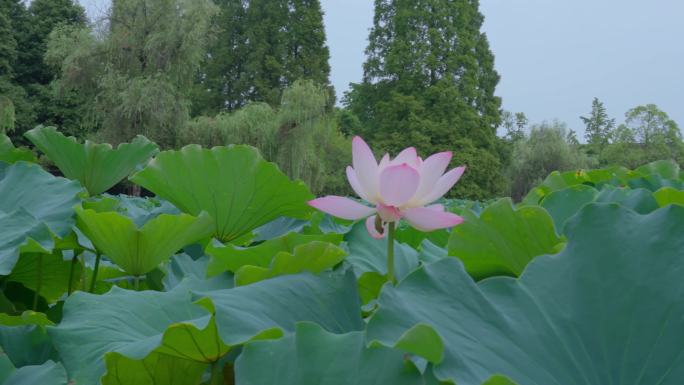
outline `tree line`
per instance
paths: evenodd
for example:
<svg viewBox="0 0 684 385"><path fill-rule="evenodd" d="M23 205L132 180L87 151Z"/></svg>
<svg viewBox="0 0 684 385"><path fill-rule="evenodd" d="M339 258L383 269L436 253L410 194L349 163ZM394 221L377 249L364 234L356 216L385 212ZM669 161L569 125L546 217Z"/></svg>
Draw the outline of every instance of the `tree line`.
<svg viewBox="0 0 684 385"><path fill-rule="evenodd" d="M550 167L563 168L610 162L639 162L660 153L655 142L672 149L681 143L678 130L640 129L641 119L652 115L649 128L665 118L647 108L616 128L599 108L586 118L588 145L581 145L561 124L547 123L529 126L525 114L504 112L495 91L499 78L486 35L482 31L483 19L477 0L375 0L375 13L363 66L363 77L337 102L330 80L329 52L319 0L114 0L103 19L87 21L83 8L72 0L0 0L0 129L21 144L24 132L40 124L56 126L66 134L118 144L141 133L168 149L195 142L207 146L243 143L254 145L292 177L305 180L315 192L348 193L342 165L349 163L350 136L362 135L374 148L392 153L411 145L423 154L454 150L453 164L467 164L468 172L453 194L478 200L522 191ZM533 158L542 152L533 149L550 139L563 141L561 152L574 160L549 164ZM624 148L642 149L644 154L623 160ZM503 127L507 136L496 136Z"/></svg>
<svg viewBox="0 0 684 385"><path fill-rule="evenodd" d="M610 117L605 106L598 98L594 98L589 115L580 117L585 127L585 143L580 143L574 130L570 130L564 122L556 121L539 123L530 125L524 113L503 112L503 128L505 132L503 139L507 147L506 155L510 158L506 171L512 197L519 200L533 187L554 170L562 171L612 166L622 166L632 169L655 160L668 159L684 166L684 144L680 130L676 122L654 104L641 105L628 110L625 114L623 123L616 125L616 119Z"/></svg>

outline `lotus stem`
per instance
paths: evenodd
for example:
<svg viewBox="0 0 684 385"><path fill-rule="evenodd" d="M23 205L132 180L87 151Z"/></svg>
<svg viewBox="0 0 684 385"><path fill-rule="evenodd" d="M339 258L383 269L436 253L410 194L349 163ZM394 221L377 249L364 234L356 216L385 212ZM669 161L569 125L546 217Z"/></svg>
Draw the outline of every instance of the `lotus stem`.
<svg viewBox="0 0 684 385"><path fill-rule="evenodd" d="M140 277L137 275L135 275L134 278L134 290L137 291L139 290L139 285Z"/></svg>
<svg viewBox="0 0 684 385"><path fill-rule="evenodd" d="M91 282L89 292L92 293L94 291L97 278L98 271L101 257L101 253L98 252L96 255L96 258Z"/></svg>
<svg viewBox="0 0 684 385"><path fill-rule="evenodd" d="M81 290L84 291L86 290L87 281L86 274L85 253L81 253L80 258L82 268L81 273Z"/></svg>
<svg viewBox="0 0 684 385"><path fill-rule="evenodd" d="M38 310L38 303L40 295L41 287L42 287L42 283L43 253L39 253L37 259L38 257L37 264L37 277L36 288L33 301L33 310L36 311Z"/></svg>
<svg viewBox="0 0 684 385"><path fill-rule="evenodd" d="M80 250L78 251L74 251L74 254L71 261L70 271L69 275L68 286L68 296L71 295L73 288L73 280L75 267L78 260L79 255L84 251Z"/></svg>
<svg viewBox="0 0 684 385"><path fill-rule="evenodd" d="M222 385L223 383L223 373L222 368L218 361L217 361L212 364L211 371L211 375L209 383L209 385Z"/></svg>
<svg viewBox="0 0 684 385"><path fill-rule="evenodd" d="M395 222L388 222L388 232L387 255L387 276L388 280L393 286L395 282L394 275L394 249L395 227Z"/></svg>

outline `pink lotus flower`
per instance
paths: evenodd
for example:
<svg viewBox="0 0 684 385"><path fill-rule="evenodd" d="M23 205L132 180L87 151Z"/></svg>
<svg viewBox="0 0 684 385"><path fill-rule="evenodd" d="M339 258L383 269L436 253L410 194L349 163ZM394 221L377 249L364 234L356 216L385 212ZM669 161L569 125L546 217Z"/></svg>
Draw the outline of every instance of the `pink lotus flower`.
<svg viewBox="0 0 684 385"><path fill-rule="evenodd" d="M463 222L463 218L447 211L440 204L428 205L443 196L459 180L466 168L461 166L444 173L452 157L452 152L442 152L433 155L424 160L417 156L415 148L410 147L402 151L392 160L387 153L378 164L370 148L360 137L355 136L352 143L353 167L348 166L346 170L349 183L358 196L374 206L370 207L348 198L337 196L327 196L309 201L310 205L324 212L343 219L358 220L367 217L366 226L371 236L378 239L384 237L388 223L395 223L403 218L413 227L422 231L428 231L455 226Z"/></svg>

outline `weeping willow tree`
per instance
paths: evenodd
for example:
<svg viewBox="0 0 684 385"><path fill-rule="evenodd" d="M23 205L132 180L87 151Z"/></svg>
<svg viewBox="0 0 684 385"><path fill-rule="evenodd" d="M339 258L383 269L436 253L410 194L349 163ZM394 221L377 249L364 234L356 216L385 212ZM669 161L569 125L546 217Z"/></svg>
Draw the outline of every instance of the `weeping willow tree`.
<svg viewBox="0 0 684 385"><path fill-rule="evenodd" d="M214 117L200 116L189 122L186 129L182 133L180 139L182 144L197 143L207 147L219 146L232 143L241 144L249 144L260 149L262 155L269 159L274 159L276 152L276 136L279 126L277 111L265 103L252 103L232 113L221 113Z"/></svg>
<svg viewBox="0 0 684 385"><path fill-rule="evenodd" d="M189 118L189 91L205 51L211 18L219 9L209 0L113 0L110 12L99 35L88 29L63 27L53 31L48 41L46 61L59 70L58 89L65 91L75 91L92 101L89 105L90 121L101 140L116 143L126 141L138 134L144 134L166 148L175 146L177 137Z"/></svg>
<svg viewBox="0 0 684 385"><path fill-rule="evenodd" d="M183 144L198 143L208 147L229 144L248 144L257 147L265 158L277 163L282 170L291 177L305 181L314 192L329 192L346 193L343 166L350 163L350 143L338 130L335 117L329 110L329 92L327 88L318 85L311 81L297 81L290 87L284 90L279 109L275 109L264 103L253 103L233 113L222 113L214 117L199 117L192 120L181 137Z"/></svg>
<svg viewBox="0 0 684 385"><path fill-rule="evenodd" d="M4 96L0 96L0 134L4 134L8 132L13 132L15 125L15 111L14 106L12 102L8 97Z"/></svg>

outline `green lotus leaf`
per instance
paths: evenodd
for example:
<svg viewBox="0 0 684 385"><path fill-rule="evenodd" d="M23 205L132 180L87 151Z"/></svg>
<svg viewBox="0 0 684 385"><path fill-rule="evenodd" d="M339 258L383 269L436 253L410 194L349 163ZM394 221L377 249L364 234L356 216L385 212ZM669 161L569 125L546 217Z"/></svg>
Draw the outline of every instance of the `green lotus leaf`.
<svg viewBox="0 0 684 385"><path fill-rule="evenodd" d="M286 217L280 217L253 230L254 237L251 241L258 242L279 238L292 232L300 232L306 226L310 224L310 222L306 220Z"/></svg>
<svg viewBox="0 0 684 385"><path fill-rule="evenodd" d="M86 189L91 196L103 193L131 174L137 166L144 163L158 151L158 147L144 137L138 136L130 143L122 143L115 150L110 144L98 144L88 141L83 144L79 143L76 138L64 136L53 127L47 127L39 126L25 133L26 137L42 152L47 155L67 178L79 181Z"/></svg>
<svg viewBox="0 0 684 385"><path fill-rule="evenodd" d="M404 336L417 325L429 325L445 346L442 361L433 360L433 370L439 381L451 380L460 385L479 384L496 372L520 384L540 385L557 384L643 384L678 385L684 377L684 304L681 300L684 245L684 206L672 205L644 215L615 204L592 204L585 207L566 225L568 244L560 254L540 257L531 262L519 279L496 277L475 283L457 259L441 260L417 270L396 287L385 286L379 301L379 309L368 323L368 340L388 346L402 345ZM427 346L411 346L414 352L434 350L437 339L426 340Z"/></svg>
<svg viewBox="0 0 684 385"><path fill-rule="evenodd" d="M478 217L471 213L464 212L465 223L453 228L450 237L448 250L450 256L454 256L462 260L469 274L478 280L492 276L501 275L519 276L525 267L533 258L544 254L553 253L561 242L555 231L552 219L544 209L537 206L525 206L515 210L510 199L502 199L487 207Z"/></svg>
<svg viewBox="0 0 684 385"><path fill-rule="evenodd" d="M57 252L52 254L38 253L25 253L21 254L14 268L8 277L8 281L19 282L29 289L37 291L37 282L40 274L41 285L39 293L49 303L55 303L68 289L71 266L71 262L63 259L61 253ZM73 271L71 286L75 288L81 273L81 264L75 264Z"/></svg>
<svg viewBox="0 0 684 385"><path fill-rule="evenodd" d="M73 212L72 208L79 200L76 195L82 190L78 183L63 178L55 177L43 170L40 166L24 162L19 162L6 168L3 177L0 181L0 211L7 213L15 212L18 208L23 208L38 220L45 223L54 234L61 238L66 236L71 231Z"/></svg>
<svg viewBox="0 0 684 385"><path fill-rule="evenodd" d="M310 242L317 241L339 244L343 236L336 234L304 235L297 233L290 233L281 237L265 241L255 246L247 247L241 247L230 244L225 244L215 241L208 244L205 250L206 254L212 257L207 270L208 276L213 276L226 271L237 272L241 267L249 265L263 267L268 267L274 256L280 252L293 252L296 247Z"/></svg>
<svg viewBox="0 0 684 385"><path fill-rule="evenodd" d="M191 290L204 291L217 290L231 288L234 286L234 278L232 274L224 273L207 279L207 268L209 264L209 257L203 256L195 260L185 253L181 253L172 257L170 261L165 267L165 275L162 281L165 290L168 291L178 286L182 285L187 289Z"/></svg>
<svg viewBox="0 0 684 385"><path fill-rule="evenodd" d="M312 210L306 203L313 197L306 186L300 181L293 182L272 163L265 161L254 147L239 145L203 149L197 145L190 145L176 151L164 151L159 154L141 171L129 178L135 183L153 192L158 196L169 201L184 212L197 216L200 211L207 211L214 220L214 236L224 242L234 240L248 233L252 230L281 216L306 219Z"/></svg>
<svg viewBox="0 0 684 385"><path fill-rule="evenodd" d="M603 187L600 192L590 186L582 185L575 185L562 190L555 191L549 194L542 200L541 204L549 213L553 219L558 233L563 233L565 223L583 207L588 204L593 202L602 203L616 203L632 209L639 213L646 214L658 208L657 202L653 195L650 191L641 188L632 190L628 188L618 188L608 185Z"/></svg>
<svg viewBox="0 0 684 385"><path fill-rule="evenodd" d="M24 148L16 148L5 134L0 134L0 162L3 162L11 164L20 161L32 162L36 162L37 160L33 152L28 149Z"/></svg>
<svg viewBox="0 0 684 385"><path fill-rule="evenodd" d="M7 275L11 273L19 257L20 253L25 252L39 252L50 253L54 246L54 242L50 231L48 227L25 210L21 208L13 212L9 213L0 212L0 275Z"/></svg>
<svg viewBox="0 0 684 385"><path fill-rule="evenodd" d="M485 385L516 385L514 382L507 378L503 376L497 375L495 375L484 383L482 384Z"/></svg>
<svg viewBox="0 0 684 385"><path fill-rule="evenodd" d="M334 217L321 211L317 211L312 214L310 219L308 225L304 227L302 232L306 234L329 234L327 233L346 234L351 230L354 222L350 220L346 220Z"/></svg>
<svg viewBox="0 0 684 385"><path fill-rule="evenodd" d="M274 257L269 267L267 268L256 266L243 266L235 273L235 282L237 286L245 285L281 275L291 274L295 274L306 271L317 274L326 269L331 268L341 262L347 254L345 250L333 244L319 241L314 241L309 243L301 245L295 247L293 253L285 252L278 252Z"/></svg>
<svg viewBox="0 0 684 385"><path fill-rule="evenodd" d="M35 164L18 162L4 168L0 177L0 235L0 275L6 275L10 273L16 262L20 252L43 252L50 253L54 245L54 236L62 238L69 234L74 223L72 207L79 201L77 194L82 191L78 183L62 178L54 177Z"/></svg>
<svg viewBox="0 0 684 385"><path fill-rule="evenodd" d="M207 368L207 364L154 352L140 360L132 359L118 353L107 353L107 371L102 378L102 385L197 385L201 383L202 376Z"/></svg>
<svg viewBox="0 0 684 385"><path fill-rule="evenodd" d="M671 160L659 160L640 166L634 171L645 176L652 175L660 176L665 179L678 179L680 175L680 169L679 165L675 162Z"/></svg>
<svg viewBox="0 0 684 385"><path fill-rule="evenodd" d="M362 330L364 326L359 309L360 305L356 288L356 281L353 273L325 272L318 276L307 273L281 276L232 289L195 293L200 297L207 297L199 301L208 308L215 309L218 331L224 343L232 346L242 344L258 336L274 338L282 336L284 332L293 332L298 321L315 322L330 332L339 333Z"/></svg>
<svg viewBox="0 0 684 385"><path fill-rule="evenodd" d="M25 366L14 370L10 373L2 384L3 385L67 385L67 377L64 367L59 363L52 361L48 361L40 365Z"/></svg>
<svg viewBox="0 0 684 385"><path fill-rule="evenodd" d="M424 240L428 240L434 244L446 247L449 237L449 232L445 229L437 230L428 232L424 232L416 229L406 223L402 222L395 231L395 239L400 242L408 245L415 249L418 249Z"/></svg>
<svg viewBox="0 0 684 385"><path fill-rule="evenodd" d="M576 214L581 208L595 200L598 193L596 189L590 186L580 184L552 192L544 197L540 204L549 214L553 220L558 233L563 234L564 225L568 219Z"/></svg>
<svg viewBox="0 0 684 385"><path fill-rule="evenodd" d="M208 237L212 230L212 221L206 213L201 213L197 218L186 214L174 215L162 214L151 220L138 229L133 220L116 212L103 212L99 213L93 210L77 207L77 226L93 243L97 249L131 275L142 275L147 273L169 258L183 247Z"/></svg>
<svg viewBox="0 0 684 385"><path fill-rule="evenodd" d="M358 277L365 273L374 272L383 275L387 275L387 239L375 239L370 236L367 231L364 223L358 222L345 236L349 249L349 254L346 260L352 265ZM419 263L418 252L409 246L395 240L394 247L394 267L395 277L400 280L411 271L418 267Z"/></svg>
<svg viewBox="0 0 684 385"><path fill-rule="evenodd" d="M659 206L662 207L672 204L684 205L684 191L675 189L671 187L664 187L653 193L653 194Z"/></svg>
<svg viewBox="0 0 684 385"><path fill-rule="evenodd" d="M523 204L537 205L544 197L552 192L564 189L568 187L583 184L600 189L606 185L611 185L619 187L625 185L629 179L643 176L644 175L636 171L632 171L620 166L616 166L603 169L587 170L576 170L564 172L555 171L548 175L546 179L539 185L532 189L523 200Z"/></svg>
<svg viewBox="0 0 684 385"><path fill-rule="evenodd" d="M12 373L16 369L12 363L8 357L3 351L0 345L0 384L4 383L4 382Z"/></svg>
<svg viewBox="0 0 684 385"><path fill-rule="evenodd" d="M426 239L421 242L419 250L420 251L419 258L422 262L427 263L433 262L438 260L444 258L448 257L448 251L445 247L441 247L436 245L429 240Z"/></svg>
<svg viewBox="0 0 684 385"><path fill-rule="evenodd" d="M59 325L47 329L52 338L70 378L76 383L89 384L97 383L106 370L105 353L115 352L135 360L140 360L161 347L177 355L200 356L206 351L207 356L216 351L218 346L223 346L216 338L215 331L212 338L211 316L205 309L192 303L190 293L185 290L174 290L170 292L132 292L115 286L105 295L96 295L83 292L75 292L65 302L62 321ZM195 336L203 345L197 346L187 340ZM117 355L111 355L113 361L117 360ZM188 333L179 338L180 333Z"/></svg>
<svg viewBox="0 0 684 385"><path fill-rule="evenodd" d="M169 292L134 292L114 287L105 296L78 292L69 297L64 306L62 323L47 329L70 376L77 383L95 383L105 372L110 381L115 381L116 370L128 367L138 367L143 363L159 364L157 354L203 364L205 368L223 355L232 347L254 339L281 337L284 331L293 331L297 321L313 321L334 332L344 332L363 329L363 322L359 315L353 276L334 274L318 277L309 274L284 276L238 288L199 293L201 307L192 303L189 292L181 285ZM166 360L164 364L156 368L155 378L161 378L175 368L172 360ZM182 363L191 369L197 365Z"/></svg>
<svg viewBox="0 0 684 385"><path fill-rule="evenodd" d="M20 315L14 316L6 314L0 314L0 346L2 346L6 355L12 363L14 367L21 367L31 365L39 365L50 359L56 360L58 356L54 348L51 340L47 334L45 327L54 324L42 313L38 313L31 311L26 311Z"/></svg>
<svg viewBox="0 0 684 385"><path fill-rule="evenodd" d="M628 181L628 186L634 189L641 188L654 192L664 187L671 187L680 190L684 189L684 182L677 180L664 178L658 175L649 175L644 177L632 179Z"/></svg>
<svg viewBox="0 0 684 385"><path fill-rule="evenodd" d="M424 385L421 373L414 367L406 362L402 351L385 347L366 347L363 332L353 332L339 335L327 332L317 324L303 322L296 325L296 332L278 340L257 341L247 344L236 362L236 383L246 385L270 384L287 385L341 385L345 384L364 385ZM269 363L269 367L265 371L264 363Z"/></svg>
<svg viewBox="0 0 684 385"><path fill-rule="evenodd" d="M598 194L595 201L597 203L617 203L633 210L641 214L647 214L659 208L656 200L651 192L642 188L631 189L627 188L618 188L611 186L606 186Z"/></svg>

